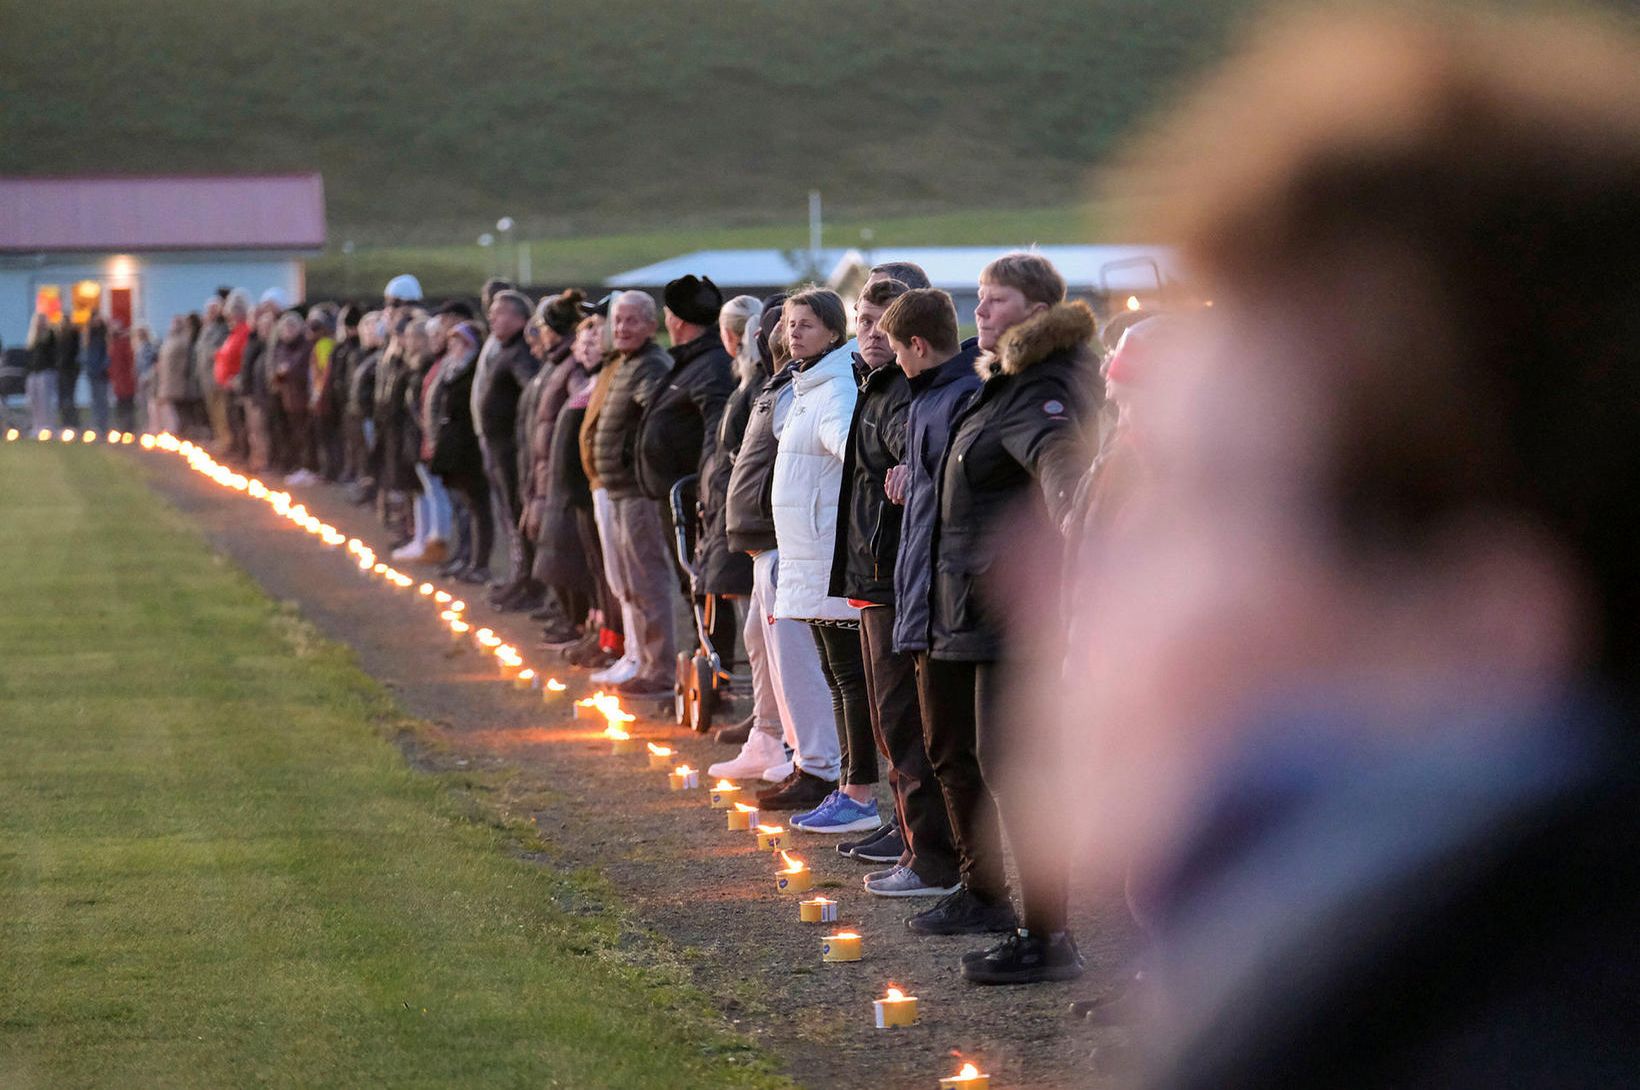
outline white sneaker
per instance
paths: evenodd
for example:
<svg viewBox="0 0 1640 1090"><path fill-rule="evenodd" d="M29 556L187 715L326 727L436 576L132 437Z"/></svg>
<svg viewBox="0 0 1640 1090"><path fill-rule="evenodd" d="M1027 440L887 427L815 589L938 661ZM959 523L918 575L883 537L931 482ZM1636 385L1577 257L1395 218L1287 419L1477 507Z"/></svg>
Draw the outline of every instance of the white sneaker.
<svg viewBox="0 0 1640 1090"><path fill-rule="evenodd" d="M793 761L789 758L763 770L761 777L764 781L772 783L780 783L792 774L795 768Z"/></svg>
<svg viewBox="0 0 1640 1090"><path fill-rule="evenodd" d="M590 677L591 682L601 685L611 685L630 680L636 677L638 672L638 662L634 659L622 658L604 669L593 673Z"/></svg>
<svg viewBox="0 0 1640 1090"><path fill-rule="evenodd" d="M400 562L421 560L425 552L424 546L415 542L411 542L392 551L390 559Z"/></svg>
<svg viewBox="0 0 1640 1090"><path fill-rule="evenodd" d="M724 778L733 780L746 779L761 775L771 764L784 759L784 746L779 740L761 731L753 729L736 757L710 765L707 770L708 776L715 779Z"/></svg>

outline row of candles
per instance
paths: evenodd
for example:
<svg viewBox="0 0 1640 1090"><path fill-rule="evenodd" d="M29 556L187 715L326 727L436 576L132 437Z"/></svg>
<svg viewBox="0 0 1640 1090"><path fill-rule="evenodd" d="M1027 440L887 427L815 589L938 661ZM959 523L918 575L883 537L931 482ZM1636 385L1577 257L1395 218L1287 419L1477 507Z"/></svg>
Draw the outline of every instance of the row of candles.
<svg viewBox="0 0 1640 1090"><path fill-rule="evenodd" d="M365 542L347 535L307 511L288 494L222 465L196 444L166 434L135 437L131 433L108 432L103 441L116 445L139 443L143 449L181 455L193 470L224 488L264 502L277 514L330 548L343 548L360 572L402 592L411 592L435 606L454 646L473 645L479 653L493 657L503 680L522 692L538 691L549 706L567 699L567 686L555 677L543 677L525 662L521 652L488 627L475 627L467 618L467 604L446 590L417 580L381 561ZM758 850L776 855L775 887L780 893L801 894L813 890L813 873L804 861L787 850L786 828L761 821L757 807L743 800L743 789L722 779L707 790L709 807L725 812L727 830L750 833ZM700 772L678 761L675 749L652 741L641 743L628 728L638 718L623 707L616 695L599 691L573 703L577 718L603 718L612 756L645 754L648 768L666 772L670 790L680 792L700 789ZM913 1025L919 1018L919 1000L890 983L883 996L872 1001L874 1022L880 1030ZM824 963L854 963L863 959L863 937L855 931L834 931L819 940ZM798 900L798 921L804 924L837 923L838 902L818 895ZM955 1090L987 1090L991 1078L967 1062L956 1074L938 1079L940 1087ZM37 432L37 441L97 443L96 433ZM22 438L16 428L5 433L8 443Z"/></svg>

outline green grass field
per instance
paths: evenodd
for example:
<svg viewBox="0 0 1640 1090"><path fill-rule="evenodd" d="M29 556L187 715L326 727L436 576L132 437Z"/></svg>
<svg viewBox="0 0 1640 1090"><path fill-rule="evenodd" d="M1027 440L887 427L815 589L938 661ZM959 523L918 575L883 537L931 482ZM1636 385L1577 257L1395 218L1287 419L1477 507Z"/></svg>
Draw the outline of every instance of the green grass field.
<svg viewBox="0 0 1640 1090"><path fill-rule="evenodd" d="M578 1087L786 1086L745 1044L722 1033L699 999L675 978L615 951L620 919L564 912L561 898L603 896L585 877L561 875L518 858L532 834L471 818L440 778L412 772L386 736L395 716L383 692L356 669L347 651L325 643L208 551L195 532L142 485L133 452L14 443L0 447L0 1047L0 1087L452 1086Z"/></svg>

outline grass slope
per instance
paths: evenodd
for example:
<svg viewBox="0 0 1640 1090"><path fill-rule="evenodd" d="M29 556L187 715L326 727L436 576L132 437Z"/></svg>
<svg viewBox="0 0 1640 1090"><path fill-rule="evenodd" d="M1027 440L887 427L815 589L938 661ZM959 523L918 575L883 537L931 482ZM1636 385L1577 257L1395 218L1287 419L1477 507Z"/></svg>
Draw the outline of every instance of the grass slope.
<svg viewBox="0 0 1640 1090"><path fill-rule="evenodd" d="M0 54L0 172L322 169L335 236L368 245L469 242L507 213L534 239L655 228L696 228L804 221L807 191L821 188L832 212L844 218L1063 205L1082 196L1085 175L1123 131L1167 95L1180 77L1220 51L1226 30L1253 0L726 0L494 0L480 5L408 0L385 5L349 0L221 0L210 5L163 0L81 0L72 7L6 2Z"/></svg>
<svg viewBox="0 0 1640 1090"><path fill-rule="evenodd" d="M617 952L618 918L566 911L565 899L595 900L598 888L516 859L524 834L469 819L437 779L413 773L381 733L387 700L340 649L323 643L211 555L175 513L157 505L119 451L16 444L0 449L0 873L0 1086L563 1086L568 1087L783 1086L743 1044L721 1034L687 988Z"/></svg>

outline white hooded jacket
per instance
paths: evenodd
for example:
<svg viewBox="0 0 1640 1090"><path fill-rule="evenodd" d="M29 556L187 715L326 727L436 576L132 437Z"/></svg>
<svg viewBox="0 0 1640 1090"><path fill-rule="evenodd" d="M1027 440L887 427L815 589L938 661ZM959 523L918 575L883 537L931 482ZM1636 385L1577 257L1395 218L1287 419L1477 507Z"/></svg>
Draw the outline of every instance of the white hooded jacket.
<svg viewBox="0 0 1640 1090"><path fill-rule="evenodd" d="M775 607L776 617L804 620L856 620L859 612L844 599L828 595L835 543L842 470L858 389L852 361L857 342L850 340L792 379L792 399L781 428L772 482L772 509L780 561Z"/></svg>

